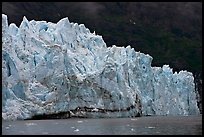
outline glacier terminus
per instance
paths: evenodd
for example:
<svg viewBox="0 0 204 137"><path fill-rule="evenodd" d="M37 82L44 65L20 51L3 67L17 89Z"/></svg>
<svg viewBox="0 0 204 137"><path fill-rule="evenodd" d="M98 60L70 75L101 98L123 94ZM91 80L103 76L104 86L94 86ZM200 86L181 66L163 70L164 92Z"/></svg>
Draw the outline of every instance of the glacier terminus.
<svg viewBox="0 0 204 137"><path fill-rule="evenodd" d="M38 115L55 115L62 118L77 117L99 118L108 117L132 117L152 115L196 115L200 113L197 105L194 80L192 72L183 71L173 73L172 69L167 64L162 67L152 67L151 63L153 59L150 55L138 52L129 46L125 47L118 47L114 45L112 47L108 47L101 36L91 33L89 29L83 24L72 23L66 18L61 19L58 23L54 23L43 21L27 20L25 16L18 28L14 23L8 24L7 15L2 14L2 119L7 120L28 119Z"/></svg>

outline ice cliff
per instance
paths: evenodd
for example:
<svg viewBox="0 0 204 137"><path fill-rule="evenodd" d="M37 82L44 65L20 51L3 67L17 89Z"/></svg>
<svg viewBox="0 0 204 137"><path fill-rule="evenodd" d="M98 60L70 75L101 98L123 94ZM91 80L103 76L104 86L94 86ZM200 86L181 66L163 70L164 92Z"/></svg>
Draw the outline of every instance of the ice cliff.
<svg viewBox="0 0 204 137"><path fill-rule="evenodd" d="M199 114L199 110L197 106L193 73L182 71L174 74L167 64L162 67L151 67L152 57L139 52L135 52L130 46L125 47L117 47L114 45L108 48L102 37L90 32L83 24L79 25L76 23L70 23L67 17L55 24L50 22L33 20L29 21L24 17L22 22L19 27L12 23L8 25L7 15L2 14L2 119L10 120L31 118L37 115L50 115L55 114L65 118L74 116L85 117L130 117L152 115L194 115Z"/></svg>

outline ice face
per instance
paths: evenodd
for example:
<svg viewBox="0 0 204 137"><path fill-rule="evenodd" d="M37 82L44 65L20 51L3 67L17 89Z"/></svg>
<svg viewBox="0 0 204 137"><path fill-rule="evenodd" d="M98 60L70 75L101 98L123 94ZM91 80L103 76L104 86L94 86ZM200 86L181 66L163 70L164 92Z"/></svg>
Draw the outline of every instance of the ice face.
<svg viewBox="0 0 204 137"><path fill-rule="evenodd" d="M64 18L56 24L44 21L28 21L25 16L19 28L13 23L8 25L7 15L2 14L2 118L7 120L24 119L41 114L56 114L62 112L69 112L69 116L98 117L130 117L150 115L192 115L199 114L196 99L194 82L192 73L186 71L182 71L177 74L172 72L168 65L164 65L162 68L158 67L151 67L152 57L139 52L135 52L130 46L124 47L118 47L114 45L107 48L106 44L103 40L102 37L90 32L83 24L79 25L76 23L70 23L68 18Z"/></svg>

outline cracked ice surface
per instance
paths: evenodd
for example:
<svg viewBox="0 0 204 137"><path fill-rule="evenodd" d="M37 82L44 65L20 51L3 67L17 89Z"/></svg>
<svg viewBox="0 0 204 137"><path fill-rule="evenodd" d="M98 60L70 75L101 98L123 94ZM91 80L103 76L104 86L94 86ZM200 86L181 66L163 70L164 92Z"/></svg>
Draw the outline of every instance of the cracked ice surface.
<svg viewBox="0 0 204 137"><path fill-rule="evenodd" d="M135 52L130 46L124 47L107 47L101 36L91 33L83 24L79 25L76 23L70 23L67 17L62 19L56 24L50 22L33 20L29 21L24 17L22 22L18 28L15 24L8 24L8 20L6 15L2 14L2 118L10 120L31 118L32 116L42 114L56 114L60 112L68 112L72 116L97 117L133 117L141 115L192 115L199 114L196 99L194 80L192 72L182 71L173 74L172 70L167 64L162 67L151 67L152 57L139 52Z"/></svg>

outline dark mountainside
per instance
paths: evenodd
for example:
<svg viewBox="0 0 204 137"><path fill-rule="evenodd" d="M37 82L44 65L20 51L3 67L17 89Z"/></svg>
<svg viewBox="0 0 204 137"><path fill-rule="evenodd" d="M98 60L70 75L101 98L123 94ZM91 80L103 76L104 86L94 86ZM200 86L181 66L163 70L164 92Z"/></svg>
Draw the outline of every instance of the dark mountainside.
<svg viewBox="0 0 204 137"><path fill-rule="evenodd" d="M68 17L71 22L75 22L81 24L83 23L91 32L95 31L98 35L102 35L104 40L108 46L116 45L119 46L126 46L131 45L136 51L140 51L147 54L150 54L153 58L152 66L161 66L168 63L173 70L174 71L186 70L194 73L196 88L200 95L200 99L198 99L199 105L202 113L202 2L76 2L9 2L2 2L2 13L7 14L8 15L9 23L16 23L18 27L24 15L30 20L45 20L48 22L57 22L64 17Z"/></svg>

